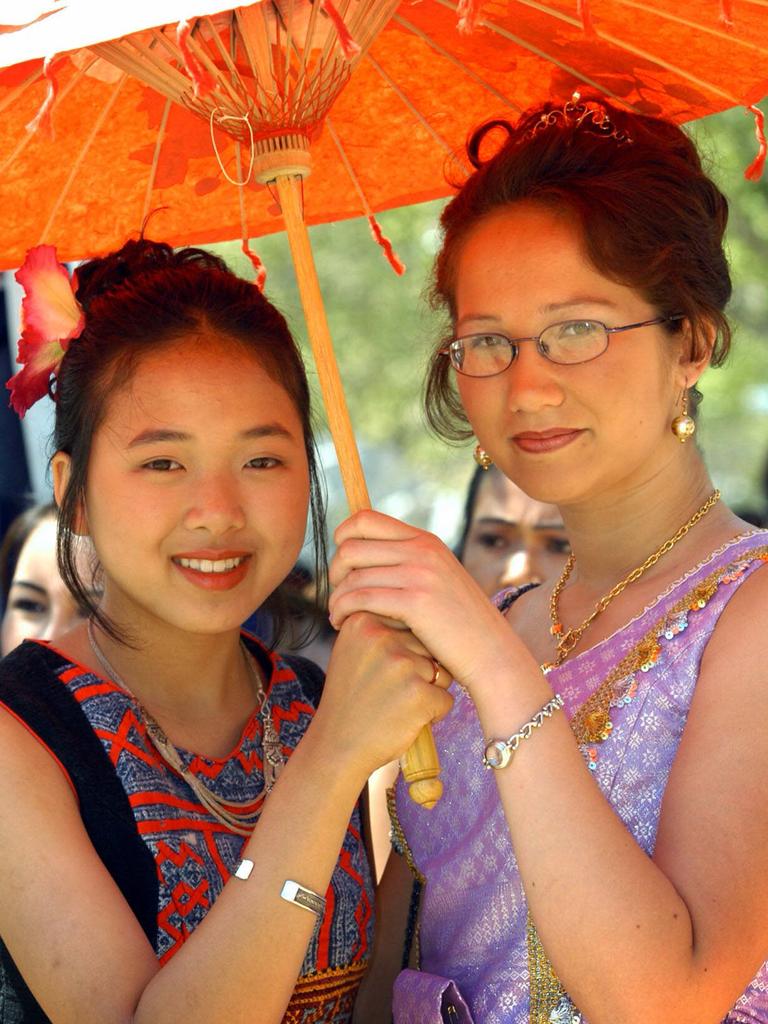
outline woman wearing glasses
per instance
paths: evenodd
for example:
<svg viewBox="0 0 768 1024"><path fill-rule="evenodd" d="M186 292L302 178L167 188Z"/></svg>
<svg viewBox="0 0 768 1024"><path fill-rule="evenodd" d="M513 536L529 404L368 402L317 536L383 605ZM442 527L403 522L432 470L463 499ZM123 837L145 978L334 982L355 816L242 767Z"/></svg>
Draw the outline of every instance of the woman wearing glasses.
<svg viewBox="0 0 768 1024"><path fill-rule="evenodd" d="M573 101L479 129L468 146L474 172L444 212L434 292L450 318L450 338L435 348L425 390L431 424L449 438L476 436L481 452L530 495L560 508L573 551L563 571L533 590L501 592L494 607L436 538L372 512L360 513L338 529L331 610L335 625L362 609L403 621L454 678L455 707L434 729L446 790L432 811L412 805L401 781L394 802L394 834L402 857L393 857L381 893L393 899L358 1019L374 1022L395 976L394 1017L398 1024L458 1021L481 1023L704 1024L768 1021L768 803L768 695L761 638L768 606L768 535L751 529L724 506L693 440L696 384L705 367L723 362L731 335L723 312L731 287L722 247L727 202L704 173L693 145L678 127L574 97ZM399 973L403 930L415 931L409 969ZM415 875L419 917L406 909Z"/></svg>

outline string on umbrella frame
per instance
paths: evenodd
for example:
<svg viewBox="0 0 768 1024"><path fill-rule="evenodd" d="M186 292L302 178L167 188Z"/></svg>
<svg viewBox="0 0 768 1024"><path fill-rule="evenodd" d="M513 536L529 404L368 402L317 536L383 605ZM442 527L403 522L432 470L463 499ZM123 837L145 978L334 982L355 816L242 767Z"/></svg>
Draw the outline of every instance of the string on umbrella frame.
<svg viewBox="0 0 768 1024"><path fill-rule="evenodd" d="M213 151L221 172L230 183L239 187L244 186L250 180L253 169L255 156L255 143L253 130L247 113L243 115L230 115L222 113L218 108L214 108L210 114L209 120L210 134ZM240 180L231 177L223 163L215 138L214 127L214 119L221 127L225 121L243 122L247 125L250 150L250 158L249 167L243 179L242 174ZM238 148L238 173L241 173Z"/></svg>

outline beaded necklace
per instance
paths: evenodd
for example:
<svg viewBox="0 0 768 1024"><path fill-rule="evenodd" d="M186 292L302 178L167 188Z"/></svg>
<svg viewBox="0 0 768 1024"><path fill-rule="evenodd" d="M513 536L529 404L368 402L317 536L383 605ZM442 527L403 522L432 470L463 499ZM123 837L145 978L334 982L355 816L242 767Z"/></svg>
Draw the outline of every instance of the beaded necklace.
<svg viewBox="0 0 768 1024"><path fill-rule="evenodd" d="M92 618L87 621L87 633L92 650L107 675L129 695L137 706L148 735L157 752L165 763L183 777L208 812L229 830L242 836L250 836L255 825L251 801L240 802L231 800L223 801L184 763L177 749L167 736L162 728L131 690L109 661L96 639ZM278 735L273 724L262 682L251 655L241 639L240 644L247 670L253 682L258 702L257 714L262 722L263 775L265 796L269 793L285 761Z"/></svg>

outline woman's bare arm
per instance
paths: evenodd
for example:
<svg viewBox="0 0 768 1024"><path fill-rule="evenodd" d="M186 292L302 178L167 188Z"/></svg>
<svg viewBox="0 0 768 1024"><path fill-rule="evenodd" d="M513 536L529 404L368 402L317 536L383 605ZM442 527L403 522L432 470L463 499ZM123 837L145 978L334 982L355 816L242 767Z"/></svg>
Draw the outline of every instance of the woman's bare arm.
<svg viewBox="0 0 768 1024"><path fill-rule="evenodd" d="M324 894L329 882L355 800L372 769L414 738L420 724L446 712L451 698L421 680L430 673L430 662L408 649L407 633L385 629L365 615L352 624L353 644L340 637L323 700L314 721L279 777L243 855L255 862L249 880L231 879L199 927L162 969L136 919L88 840L72 790L59 767L33 736L9 714L0 712L0 850L3 854L0 893L0 933L28 985L55 1024L278 1024L289 1000L317 918L279 897L286 878Z"/></svg>

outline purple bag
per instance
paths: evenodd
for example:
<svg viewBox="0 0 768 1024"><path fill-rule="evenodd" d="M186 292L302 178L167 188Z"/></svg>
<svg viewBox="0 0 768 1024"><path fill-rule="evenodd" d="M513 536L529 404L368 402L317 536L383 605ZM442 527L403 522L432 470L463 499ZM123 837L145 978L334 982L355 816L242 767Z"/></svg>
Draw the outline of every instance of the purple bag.
<svg viewBox="0 0 768 1024"><path fill-rule="evenodd" d="M395 1024L474 1024L472 1014L454 982L446 978L425 972L406 969L399 974L395 982L393 996L393 1016Z"/></svg>

